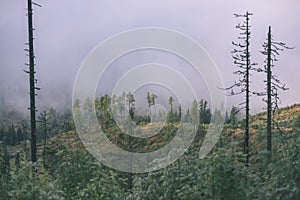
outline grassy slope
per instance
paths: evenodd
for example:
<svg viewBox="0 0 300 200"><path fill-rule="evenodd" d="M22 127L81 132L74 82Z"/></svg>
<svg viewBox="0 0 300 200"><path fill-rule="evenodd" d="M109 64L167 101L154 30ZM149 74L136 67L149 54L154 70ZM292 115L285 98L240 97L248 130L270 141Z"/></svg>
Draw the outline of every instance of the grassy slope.
<svg viewBox="0 0 300 200"><path fill-rule="evenodd" d="M80 148L84 148L84 147L78 135L75 131L68 131L70 132L62 133L52 138L47 141L47 150L50 152L58 151L60 149L69 148L73 149ZM264 148L264 141L265 137L264 132L266 124L266 112L262 112L250 117L251 124L250 122L250 143L253 144L255 143L259 149ZM291 131L292 123L294 119L300 115L300 104L295 104L295 105L279 109L279 114L276 118L280 129L287 132ZM231 137L233 136L242 142L243 140L243 120L234 127L230 125L225 125L224 128L223 135L226 137ZM147 150L152 149L156 149L164 144L163 138L159 138L159 135L152 137L143 145L148 146ZM156 129L161 126L160 124L142 125L142 130L147 132L151 130L151 126ZM114 132L115 135L122 135L119 129L112 128L107 131L110 132ZM44 145L40 144L38 146L40 156L42 154L43 146ZM274 134L278 134L279 132L275 126ZM20 149L20 145L15 147L15 148ZM116 140L118 139L113 136L111 137ZM14 147L9 148L12 151Z"/></svg>

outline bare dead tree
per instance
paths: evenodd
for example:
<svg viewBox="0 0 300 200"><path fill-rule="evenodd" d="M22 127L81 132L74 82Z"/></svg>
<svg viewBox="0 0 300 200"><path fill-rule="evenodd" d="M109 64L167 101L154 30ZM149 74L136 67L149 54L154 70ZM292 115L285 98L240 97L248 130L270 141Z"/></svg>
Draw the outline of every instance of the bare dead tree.
<svg viewBox="0 0 300 200"><path fill-rule="evenodd" d="M245 100L239 104L241 108L237 112L242 111L240 110L245 110L246 114L245 124L244 147L244 152L246 156L245 162L247 167L249 164L249 121L250 113L249 115L250 107L249 105L251 93L250 86L251 81L250 80L250 75L251 77L250 71L253 70L253 66L257 63L252 63L250 59L251 58L250 49L250 37L251 33L250 29L251 27L249 21L252 14L247 11L246 14L235 14L234 13L235 17L244 19L243 23L239 23L236 27L240 32L238 38L239 42L232 42L234 48L231 53L232 53L232 57L234 61L234 63L238 68L233 74L240 76L239 80L234 82L234 84L227 88L224 89L229 91L228 96L239 95L245 95Z"/></svg>
<svg viewBox="0 0 300 200"><path fill-rule="evenodd" d="M37 161L37 157L36 152L37 154L36 139L36 111L37 113L35 101L36 91L41 89L35 86L37 79L35 79L35 73L36 73L34 68L35 66L35 59L34 50L33 39L34 41L33 33L34 29L33 26L33 21L32 17L33 13L33 9L32 7L33 5L41 7L39 4L32 2L32 0L28 0L27 2L28 6L27 10L28 24L28 43L25 44L29 46L29 48L24 51L28 52L29 60L29 64L25 64L29 67L29 71L24 70L25 72L29 74L30 94L30 106L29 111L30 109L31 127L31 158L32 162L36 162Z"/></svg>
<svg viewBox="0 0 300 200"><path fill-rule="evenodd" d="M256 71L260 72L265 73L267 77L264 81L266 84L265 92L253 93L259 96L265 96L268 98L262 100L267 103L267 151L272 152L272 122L273 120L272 116L278 108L278 103L280 100L278 94L278 90L288 90L284 83L281 82L276 76L272 74L272 69L274 66L274 62L278 61L276 56L279 56L279 52L285 49L293 49L282 42L278 42L274 41L271 32L271 26L269 26L268 34L267 39L262 45L264 50L260 52L267 57L264 62L265 64L263 68L257 68Z"/></svg>

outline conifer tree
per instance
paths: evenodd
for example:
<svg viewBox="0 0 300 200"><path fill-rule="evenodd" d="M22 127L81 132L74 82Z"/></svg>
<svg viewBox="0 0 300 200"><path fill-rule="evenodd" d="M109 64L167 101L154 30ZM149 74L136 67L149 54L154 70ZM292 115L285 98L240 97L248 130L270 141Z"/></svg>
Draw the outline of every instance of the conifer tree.
<svg viewBox="0 0 300 200"><path fill-rule="evenodd" d="M247 167L249 163L249 128L250 106L250 99L251 93L250 86L251 80L250 82L251 71L255 69L253 67L257 63L252 63L250 59L251 58L250 47L250 37L251 33L250 28L251 28L249 20L252 14L247 11L246 14L235 14L236 17L244 19L243 23L239 23L236 27L240 32L238 38L241 42L232 42L234 48L232 52L231 51L235 66L236 65L239 68L233 73L240 76L239 80L229 87L224 89L230 91L229 96L238 95L242 94L245 95L245 100L239 104L241 106L240 110L245 110L246 114L245 119L245 123L244 146L244 152L246 156L245 162Z"/></svg>
<svg viewBox="0 0 300 200"><path fill-rule="evenodd" d="M292 49L282 42L278 42L274 41L271 31L271 26L269 26L268 34L266 42L262 44L264 50L261 53L266 56L265 64L263 68L257 68L256 70L259 72L265 73L267 77L264 81L266 84L265 92L255 93L256 95L261 96L267 96L267 99L262 100L267 103L267 151L272 152L272 124L273 118L272 116L278 108L278 104L279 100L278 91L281 90L289 90L272 72L272 68L274 67L274 62L278 61L277 58L279 52L285 49Z"/></svg>

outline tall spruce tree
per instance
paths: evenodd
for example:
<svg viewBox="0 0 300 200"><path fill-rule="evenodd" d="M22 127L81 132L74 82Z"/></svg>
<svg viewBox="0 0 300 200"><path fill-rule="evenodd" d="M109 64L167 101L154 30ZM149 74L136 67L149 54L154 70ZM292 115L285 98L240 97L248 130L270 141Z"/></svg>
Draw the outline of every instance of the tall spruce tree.
<svg viewBox="0 0 300 200"><path fill-rule="evenodd" d="M251 80L250 82L251 71L253 70L253 66L257 63L252 63L250 59L251 58L250 47L250 37L251 33L250 29L251 27L249 21L252 14L247 11L245 14L235 14L236 17L244 19L243 23L239 23L236 27L240 32L238 38L240 42L232 42L234 48L232 52L232 56L235 64L239 69L232 73L240 76L239 81L235 83L229 87L224 89L230 91L228 95L230 96L234 95L238 95L242 94L245 95L245 100L239 104L241 106L240 110L245 110L246 115L245 120L244 148L244 152L246 156L245 162L247 167L249 163L249 128L250 106L250 99L251 93L250 86Z"/></svg>
<svg viewBox="0 0 300 200"><path fill-rule="evenodd" d="M266 56L265 64L263 68L257 68L256 70L259 72L265 73L267 77L264 81L266 83L266 87L264 92L254 93L259 96L265 96L268 98L262 100L267 103L267 151L272 152L272 123L273 119L272 116L278 108L278 103L280 100L278 94L278 90L289 90L272 72L272 68L274 67L274 62L278 61L277 58L279 52L285 49L292 49L282 42L278 42L274 41L271 31L271 26L269 26L268 34L267 39L263 44L263 50L261 53Z"/></svg>

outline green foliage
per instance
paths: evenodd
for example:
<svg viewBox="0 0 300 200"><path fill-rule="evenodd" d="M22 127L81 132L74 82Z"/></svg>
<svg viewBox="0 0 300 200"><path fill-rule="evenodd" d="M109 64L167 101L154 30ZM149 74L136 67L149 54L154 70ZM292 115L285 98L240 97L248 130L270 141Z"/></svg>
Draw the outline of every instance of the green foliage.
<svg viewBox="0 0 300 200"><path fill-rule="evenodd" d="M269 165L269 170L271 175L268 181L269 188L268 192L271 198L269 199L300 199L300 156L299 152L300 148L300 136L299 132L294 134L293 140L288 143L287 144L286 150L280 149L277 153L277 155Z"/></svg>
<svg viewBox="0 0 300 200"><path fill-rule="evenodd" d="M67 146L59 149L56 142L56 153L48 157L50 166L46 169L36 166L37 171L33 173L33 166L22 158L20 164L11 159L12 166L4 165L7 152L2 146L1 157L2 166L8 166L1 171L0 188L2 195L5 199L118 199L234 199L300 199L300 177L299 173L300 167L300 158L299 154L300 134L298 130L291 132L287 142L279 146L270 161L268 155L261 151L256 152L251 158L252 165L246 168L243 161L245 156L242 152L238 142L232 142L230 138L223 136L212 152L200 161L197 155L201 144L201 138L194 141L188 152L168 167L146 174L139 174L135 175L116 171L101 165L84 149ZM165 127L164 132L171 132L175 128ZM132 188L128 186L129 176L132 181ZM132 144L136 144L136 141L132 140ZM170 135L166 137L174 137Z"/></svg>
<svg viewBox="0 0 300 200"><path fill-rule="evenodd" d="M17 200L22 199L27 200L35 199L39 200L50 199L64 199L62 192L56 186L56 180L48 174L48 172L43 168L39 166L39 162L33 166L28 160L29 156L27 157L25 152L17 154L13 156L8 155L6 147L0 144L0 164L1 168L0 175L0 185L1 199L8 199Z"/></svg>
<svg viewBox="0 0 300 200"><path fill-rule="evenodd" d="M177 119L177 113L175 113L173 108L174 98L171 96L170 95L168 102L169 100L170 109L167 114L167 122L170 123L174 123Z"/></svg>
<svg viewBox="0 0 300 200"><path fill-rule="evenodd" d="M85 150L78 149L74 151L66 150L57 153L61 162L58 164L57 169L55 173L56 178L58 187L61 188L66 199L118 199L124 191L119 185L118 175L113 171L103 167Z"/></svg>
<svg viewBox="0 0 300 200"><path fill-rule="evenodd" d="M133 194L127 198L129 199L245 199L246 193L247 170L243 163L239 162L242 155L241 153L232 153L231 149L219 149L217 152L205 159L201 160L193 159L187 155L177 161L172 165L161 170L137 177L134 184Z"/></svg>
<svg viewBox="0 0 300 200"><path fill-rule="evenodd" d="M1 197L5 199L8 198L8 194L9 188L8 184L9 174L9 155L8 155L6 146L0 144L0 189Z"/></svg>
<svg viewBox="0 0 300 200"><path fill-rule="evenodd" d="M199 117L201 125L202 124L209 124L211 120L212 114L211 116L211 112L209 108L207 108L207 101L202 99L201 99L199 103L199 114L200 112Z"/></svg>
<svg viewBox="0 0 300 200"><path fill-rule="evenodd" d="M15 145L20 143L28 138L27 132L21 127L16 128L14 124L11 124L8 128L2 127L0 127L0 140L3 144L10 145Z"/></svg>
<svg viewBox="0 0 300 200"><path fill-rule="evenodd" d="M211 187L211 195L208 195L210 199L246 199L247 189L248 189L247 182L247 176L248 172L247 169L241 161L243 156L242 152L233 152L229 149L219 148L215 154L210 158L210 162L211 166L208 170L210 175L208 183ZM234 146L234 142L233 144L229 144L229 147Z"/></svg>
<svg viewBox="0 0 300 200"><path fill-rule="evenodd" d="M237 123L238 121L237 113L238 114L239 109L238 108L233 106L230 112L230 116L229 121L234 127Z"/></svg>
<svg viewBox="0 0 300 200"><path fill-rule="evenodd" d="M128 105L129 114L132 120L133 118L134 120L135 111L135 107L134 102L135 104L135 99L133 94L129 92L126 96L126 100Z"/></svg>
<svg viewBox="0 0 300 200"><path fill-rule="evenodd" d="M20 165L15 165L11 169L10 173L10 177L7 183L8 193L7 191L8 199L17 200L23 199L21 200L30 200L35 199L39 200L50 199L56 199L60 200L63 199L63 191L59 190L55 182L56 182L48 173L41 168L36 166L33 166L31 162L25 161L27 159L23 158Z"/></svg>
<svg viewBox="0 0 300 200"><path fill-rule="evenodd" d="M300 113L293 122L292 126L299 131L300 129Z"/></svg>

